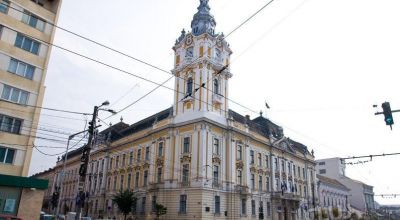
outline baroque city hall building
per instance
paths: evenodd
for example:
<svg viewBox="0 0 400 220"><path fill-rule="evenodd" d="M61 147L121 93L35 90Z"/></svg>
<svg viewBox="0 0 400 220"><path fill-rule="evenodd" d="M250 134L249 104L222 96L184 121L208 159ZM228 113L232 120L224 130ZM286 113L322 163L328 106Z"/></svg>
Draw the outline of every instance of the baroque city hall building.
<svg viewBox="0 0 400 220"><path fill-rule="evenodd" d="M167 214L161 218L171 219L309 219L312 208L316 201L316 191L315 164L314 157L304 145L285 137L282 128L261 115L253 120L248 116L243 116L229 109L229 80L232 76L229 65L231 50L223 35L214 32L216 24L207 0L201 0L200 4L191 24L191 32L182 31L174 46L175 58L173 73L175 77L175 92L172 107L131 125L120 122L99 133L96 143L91 152L86 187L88 194L84 212L93 217L102 216L117 216L121 214L111 198L119 191L129 189L135 193L136 201L131 214L139 219L155 219L155 204L159 203L167 207ZM75 211L78 183L78 172L82 148L68 153L67 174L61 192L61 209ZM36 175L38 177L51 179L47 200L55 187L58 173L62 170L62 158L53 169Z"/></svg>

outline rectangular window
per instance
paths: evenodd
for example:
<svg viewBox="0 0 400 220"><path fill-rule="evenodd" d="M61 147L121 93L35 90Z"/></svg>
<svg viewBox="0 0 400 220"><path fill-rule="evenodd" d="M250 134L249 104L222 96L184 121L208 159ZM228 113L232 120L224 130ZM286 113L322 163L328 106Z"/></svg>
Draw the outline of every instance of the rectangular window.
<svg viewBox="0 0 400 220"><path fill-rule="evenodd" d="M116 157L115 166L117 168L119 168L119 156Z"/></svg>
<svg viewBox="0 0 400 220"><path fill-rule="evenodd" d="M274 169L277 170L278 168L278 158L275 157L274 160Z"/></svg>
<svg viewBox="0 0 400 220"><path fill-rule="evenodd" d="M253 174L251 174L251 189L253 189L254 191L255 187L255 175Z"/></svg>
<svg viewBox="0 0 400 220"><path fill-rule="evenodd" d="M2 147L0 147L0 163L12 164L14 160L15 150L13 149Z"/></svg>
<svg viewBox="0 0 400 220"><path fill-rule="evenodd" d="M31 65L15 59L11 57L8 69L8 71L15 74L31 80L33 79L34 71L35 71L35 67Z"/></svg>
<svg viewBox="0 0 400 220"><path fill-rule="evenodd" d="M1 12L6 14L8 12L9 2L8 0L0 0L0 12Z"/></svg>
<svg viewBox="0 0 400 220"><path fill-rule="evenodd" d="M138 149L137 154L137 162L140 162L141 160L141 149Z"/></svg>
<svg viewBox="0 0 400 220"><path fill-rule="evenodd" d="M296 174L296 165L293 164L293 175L295 178Z"/></svg>
<svg viewBox="0 0 400 220"><path fill-rule="evenodd" d="M107 183L107 190L110 190L111 186L111 177L109 177Z"/></svg>
<svg viewBox="0 0 400 220"><path fill-rule="evenodd" d="M220 196L215 196L215 213L218 214L220 213Z"/></svg>
<svg viewBox="0 0 400 220"><path fill-rule="evenodd" d="M189 153L190 149L190 139L189 137L185 137L184 139L183 152L184 153Z"/></svg>
<svg viewBox="0 0 400 220"><path fill-rule="evenodd" d="M186 208L187 196L188 195L180 195L179 212L180 213L185 214L187 210Z"/></svg>
<svg viewBox="0 0 400 220"><path fill-rule="evenodd" d="M120 178L120 190L122 190L123 192L124 186L124 175L121 175Z"/></svg>
<svg viewBox="0 0 400 220"><path fill-rule="evenodd" d="M44 30L45 24L46 22L42 19L33 14L28 11L24 10L22 18L22 22L29 25L30 26L43 32Z"/></svg>
<svg viewBox="0 0 400 220"><path fill-rule="evenodd" d="M326 169L320 169L319 172L319 174L326 174Z"/></svg>
<svg viewBox="0 0 400 220"><path fill-rule="evenodd" d="M271 203L269 202L267 202L267 215L268 217L271 216Z"/></svg>
<svg viewBox="0 0 400 220"><path fill-rule="evenodd" d="M325 165L325 162L319 162L318 165L321 165L319 166Z"/></svg>
<svg viewBox="0 0 400 220"><path fill-rule="evenodd" d="M132 165L133 161L133 152L130 152L129 161L129 165Z"/></svg>
<svg viewBox="0 0 400 220"><path fill-rule="evenodd" d="M256 215L256 209L255 200L251 200L251 207L252 215Z"/></svg>
<svg viewBox="0 0 400 220"><path fill-rule="evenodd" d="M157 173L157 182L160 183L162 182L162 167L159 167Z"/></svg>
<svg viewBox="0 0 400 220"><path fill-rule="evenodd" d="M122 167L125 167L126 156L124 153L122 156Z"/></svg>
<svg viewBox="0 0 400 220"><path fill-rule="evenodd" d="M263 201L260 201L259 204L259 214L262 215L263 215L264 211L263 210Z"/></svg>
<svg viewBox="0 0 400 220"><path fill-rule="evenodd" d="M113 190L116 190L117 188L117 176L114 177L113 186Z"/></svg>
<svg viewBox="0 0 400 220"><path fill-rule="evenodd" d="M262 181L262 177L263 176L259 175L259 191L262 191L262 187L263 189L262 185L263 185Z"/></svg>
<svg viewBox="0 0 400 220"><path fill-rule="evenodd" d="M22 124L22 120L20 119L15 118L3 115L0 115L0 131L12 133L17 134L19 134L21 129Z"/></svg>
<svg viewBox="0 0 400 220"><path fill-rule="evenodd" d="M261 168L262 164L262 157L261 153L258 153L258 164Z"/></svg>
<svg viewBox="0 0 400 220"><path fill-rule="evenodd" d="M280 190L279 183L280 185L279 181L279 178L275 178L275 191L279 191Z"/></svg>
<svg viewBox="0 0 400 220"><path fill-rule="evenodd" d="M39 51L40 43L19 33L18 32L16 39L14 46L15 46L24 50L32 53L36 55L40 54L39 53Z"/></svg>
<svg viewBox="0 0 400 220"><path fill-rule="evenodd" d="M266 191L269 192L270 192L270 177L267 176L266 179Z"/></svg>
<svg viewBox="0 0 400 220"><path fill-rule="evenodd" d="M238 185L242 185L242 170L237 170L237 177L238 179L237 178Z"/></svg>
<svg viewBox="0 0 400 220"><path fill-rule="evenodd" d="M152 212L155 212L156 210L157 198L158 197L154 196L152 198Z"/></svg>
<svg viewBox="0 0 400 220"><path fill-rule="evenodd" d="M306 177L305 174L306 176L305 172L305 168L302 168L303 178L304 180Z"/></svg>
<svg viewBox="0 0 400 220"><path fill-rule="evenodd" d="M300 179L300 166L297 167L298 171L298 176Z"/></svg>
<svg viewBox="0 0 400 220"><path fill-rule="evenodd" d="M127 189L131 189L131 176L132 176L129 172L127 179Z"/></svg>
<svg viewBox="0 0 400 220"><path fill-rule="evenodd" d="M219 139L215 138L213 140L213 153L217 155L220 155L220 150Z"/></svg>
<svg viewBox="0 0 400 220"><path fill-rule="evenodd" d="M25 105L27 104L28 100L29 93L20 89L6 85L4 85L4 86L1 98L12 102L20 104Z"/></svg>
<svg viewBox="0 0 400 220"><path fill-rule="evenodd" d="M269 168L269 156L267 155L265 155L266 168Z"/></svg>
<svg viewBox="0 0 400 220"><path fill-rule="evenodd" d="M213 177L213 185L216 186L218 185L219 181L219 166L215 165L214 164Z"/></svg>
<svg viewBox="0 0 400 220"><path fill-rule="evenodd" d="M183 165L182 174L182 181L184 185L187 185L189 182L189 164L185 164Z"/></svg>
<svg viewBox="0 0 400 220"><path fill-rule="evenodd" d="M285 172L285 161L283 160L281 160L281 172Z"/></svg>
<svg viewBox="0 0 400 220"><path fill-rule="evenodd" d="M147 186L148 175L148 171L146 171L148 170L144 171L144 177L143 182L143 186Z"/></svg>
<svg viewBox="0 0 400 220"><path fill-rule="evenodd" d="M137 189L139 185L139 179L140 175L138 171L135 176L135 189Z"/></svg>
<svg viewBox="0 0 400 220"><path fill-rule="evenodd" d="M163 144L165 143L161 142L160 141L158 148L158 157L162 157L163 155Z"/></svg>
<svg viewBox="0 0 400 220"><path fill-rule="evenodd" d="M247 203L246 199L241 199L241 213L242 215L246 215L247 211L246 203Z"/></svg>
<svg viewBox="0 0 400 220"><path fill-rule="evenodd" d="M112 169L113 167L113 158L110 158L109 167L109 169Z"/></svg>
<svg viewBox="0 0 400 220"><path fill-rule="evenodd" d="M237 145L237 160L242 160L242 145Z"/></svg>
<svg viewBox="0 0 400 220"><path fill-rule="evenodd" d="M148 161L150 160L150 148L148 145L145 149L145 160Z"/></svg>
<svg viewBox="0 0 400 220"><path fill-rule="evenodd" d="M250 163L253 164L254 164L254 151L252 150L250 150Z"/></svg>
<svg viewBox="0 0 400 220"><path fill-rule="evenodd" d="M142 197L142 198L141 213L144 214L146 210L146 197Z"/></svg>

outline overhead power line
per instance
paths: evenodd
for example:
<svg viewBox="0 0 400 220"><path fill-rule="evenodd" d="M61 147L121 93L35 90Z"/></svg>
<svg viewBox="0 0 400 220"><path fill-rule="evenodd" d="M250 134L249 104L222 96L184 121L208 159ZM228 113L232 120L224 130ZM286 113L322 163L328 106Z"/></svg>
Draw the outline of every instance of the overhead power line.
<svg viewBox="0 0 400 220"><path fill-rule="evenodd" d="M360 156L356 156L341 158L339 159L344 160L354 159L363 158L371 158L371 161L373 157L382 157L389 156L400 155L400 153L391 153L387 154L383 153L383 154L368 155Z"/></svg>
<svg viewBox="0 0 400 220"><path fill-rule="evenodd" d="M76 36L90 42L107 49L124 56L146 65L153 68L166 73L174 75L169 71L161 68L151 63L132 56L126 53L120 51L104 44L84 36L76 33L50 22L46 22L49 24L66 32ZM225 39L243 26L257 15L273 2L275 0L270 0L258 10L231 31L224 37L221 39ZM251 111L254 113L259 113L233 100L226 97L226 99L237 105L241 106L241 107ZM58 46L50 43L44 42L51 45L78 55L76 52ZM24 11L7 5L4 3L0 3L22 13L26 14L28 13ZM167 81L155 87L158 88L153 90L149 93L155 92L154 91L161 87L165 88L164 84L169 81ZM182 77L178 76L173 76L186 80ZM191 64L200 58L200 57L191 62ZM209 88L205 88L206 90L210 90ZM35 37L29 36L33 39ZM200 84L196 86L202 86ZM41 40L36 38L35 38L37 40ZM144 95L147 96L148 94ZM85 57L88 58L90 57Z"/></svg>

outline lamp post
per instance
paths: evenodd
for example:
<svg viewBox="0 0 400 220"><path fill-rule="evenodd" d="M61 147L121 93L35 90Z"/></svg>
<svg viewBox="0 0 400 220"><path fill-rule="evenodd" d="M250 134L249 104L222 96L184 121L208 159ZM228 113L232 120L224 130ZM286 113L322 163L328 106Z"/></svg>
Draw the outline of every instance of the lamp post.
<svg viewBox="0 0 400 220"><path fill-rule="evenodd" d="M65 157L64 155L63 168L61 174L61 178L58 189L60 193L60 195L57 203L56 214L57 218L58 218L60 207L60 201L62 197L62 189L65 176L65 172L68 155L69 147L70 140L71 140L76 136L83 133L87 132L89 130L86 130L70 135L68 138L66 150Z"/></svg>

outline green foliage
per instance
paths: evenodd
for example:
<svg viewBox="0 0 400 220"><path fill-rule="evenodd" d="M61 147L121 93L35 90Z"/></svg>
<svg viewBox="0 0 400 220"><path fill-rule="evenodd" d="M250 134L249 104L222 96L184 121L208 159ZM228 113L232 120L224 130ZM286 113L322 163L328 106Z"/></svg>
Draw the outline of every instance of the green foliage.
<svg viewBox="0 0 400 220"><path fill-rule="evenodd" d="M332 213L335 218L339 217L339 211L337 207L335 207L332 209Z"/></svg>
<svg viewBox="0 0 400 220"><path fill-rule="evenodd" d="M167 208L161 204L156 203L155 210L157 218L158 220L159 218L159 217L166 214L167 212Z"/></svg>
<svg viewBox="0 0 400 220"><path fill-rule="evenodd" d="M328 215L324 209L322 211L322 218L324 219L328 218Z"/></svg>
<svg viewBox="0 0 400 220"><path fill-rule="evenodd" d="M122 190L116 194L113 199L113 203L114 201L117 205L119 210L124 214L124 217L126 220L126 216L131 212L133 204L136 199L132 191L128 190L122 191Z"/></svg>
<svg viewBox="0 0 400 220"><path fill-rule="evenodd" d="M353 220L358 220L359 218L357 214L353 212L354 213L351 213L350 219Z"/></svg>

